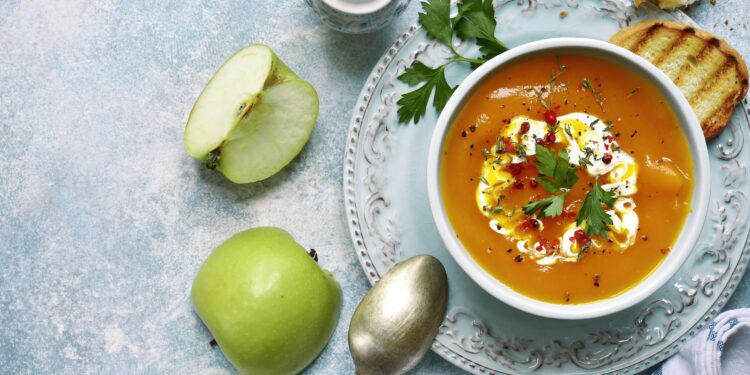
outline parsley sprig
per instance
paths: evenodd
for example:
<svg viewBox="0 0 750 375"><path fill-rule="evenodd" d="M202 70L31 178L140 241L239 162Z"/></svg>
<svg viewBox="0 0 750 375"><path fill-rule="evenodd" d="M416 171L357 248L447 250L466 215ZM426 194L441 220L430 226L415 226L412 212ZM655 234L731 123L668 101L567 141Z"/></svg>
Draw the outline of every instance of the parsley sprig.
<svg viewBox="0 0 750 375"><path fill-rule="evenodd" d="M569 157L566 150L556 153L544 146L536 144L536 158L535 165L540 174L537 180L542 187L550 193L555 195L541 200L524 205L523 210L525 214L531 215L538 211L538 218L553 217L560 215L563 210L564 199L570 189L578 180L576 173L576 169L569 164Z"/></svg>
<svg viewBox="0 0 750 375"><path fill-rule="evenodd" d="M578 180L576 173L577 169L569 164L569 158L565 149L557 153L537 143L535 165L540 174L537 180L542 187L553 195L549 197L523 206L523 211L527 216L536 213L538 218L553 217L562 214L565 197ZM615 194L602 188L597 180L592 188L586 195L576 218L576 225L580 225L585 222L585 231L589 237L596 235L606 238L609 227L613 223L605 208L612 208L615 201Z"/></svg>
<svg viewBox="0 0 750 375"><path fill-rule="evenodd" d="M604 209L603 205L610 208L614 205L615 199L614 193L604 190L599 184L598 179L592 188L585 197L576 219L576 226L585 221L585 230L588 236L598 235L606 238L609 227L613 223L610 217Z"/></svg>
<svg viewBox="0 0 750 375"><path fill-rule="evenodd" d="M454 18L450 16L451 0L428 0L421 3L423 12L418 14L420 22L428 34L449 48L454 56L450 60L439 66L430 68L421 62L416 61L401 74L398 79L412 86L424 83L416 89L402 95L398 102L398 118L400 123L407 123L412 120L416 123L425 115L430 98L434 90L433 106L438 111L442 110L455 89L448 84L445 75L445 68L449 65L456 62L465 62L470 63L472 68L476 68L493 57L507 50L506 46L494 36L496 25L492 0L464 0L458 4L458 11ZM475 39L480 48L481 57L471 58L463 56L456 51L452 43L454 34L462 40Z"/></svg>
<svg viewBox="0 0 750 375"><path fill-rule="evenodd" d="M561 193L563 194L556 195L534 202L532 202L523 206L523 212L527 215L531 215L535 212L539 211L537 218L554 217L558 216L562 213L563 209L564 200L567 193Z"/></svg>
<svg viewBox="0 0 750 375"><path fill-rule="evenodd" d="M550 193L554 194L561 190L569 190L578 180L576 173L576 168L572 167L569 162L569 157L566 150L562 150L555 155L555 152L542 145L536 144L536 157L535 166L541 175L538 179L539 184Z"/></svg>

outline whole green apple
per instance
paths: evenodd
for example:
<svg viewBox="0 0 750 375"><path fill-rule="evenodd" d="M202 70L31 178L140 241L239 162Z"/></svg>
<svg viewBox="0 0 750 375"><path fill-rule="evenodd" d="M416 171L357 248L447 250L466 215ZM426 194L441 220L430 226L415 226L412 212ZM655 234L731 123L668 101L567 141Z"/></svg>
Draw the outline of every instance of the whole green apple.
<svg viewBox="0 0 750 375"><path fill-rule="evenodd" d="M339 285L329 272L321 269L313 258L285 231L279 228L261 227L238 233L225 242L210 254L200 269L192 286L192 299L195 310L209 330L227 358L241 374L291 374L299 372L309 365L321 352L332 335L340 314L342 296Z"/></svg>

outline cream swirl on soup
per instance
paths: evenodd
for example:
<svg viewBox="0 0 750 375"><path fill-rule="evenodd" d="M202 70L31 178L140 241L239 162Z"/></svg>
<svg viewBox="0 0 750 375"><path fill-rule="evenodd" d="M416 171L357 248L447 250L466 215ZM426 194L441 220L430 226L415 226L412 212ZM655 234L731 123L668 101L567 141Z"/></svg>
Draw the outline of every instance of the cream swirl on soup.
<svg viewBox="0 0 750 375"><path fill-rule="evenodd" d="M538 264L547 266L560 262L577 262L586 251L606 248L622 252L635 243L639 222L636 205L631 197L638 191L637 184L638 166L633 157L621 149L612 132L612 123L589 114L577 112L558 117L552 127L548 123L523 116L514 116L502 130L493 146L483 149L485 156L476 190L476 200L478 208L489 220L490 228L515 244L519 251ZM607 238L588 236L585 231L586 221L579 221L569 215L564 217L565 223L564 233L556 238L545 238L541 211L526 216L518 207L511 207L502 201L508 191L519 187L518 170L534 156L539 144L552 149L564 149L568 164L595 178L603 190L612 195L614 203L604 211L609 218ZM562 198L567 192L568 188L559 188ZM537 183L535 178L529 182L535 187Z"/></svg>

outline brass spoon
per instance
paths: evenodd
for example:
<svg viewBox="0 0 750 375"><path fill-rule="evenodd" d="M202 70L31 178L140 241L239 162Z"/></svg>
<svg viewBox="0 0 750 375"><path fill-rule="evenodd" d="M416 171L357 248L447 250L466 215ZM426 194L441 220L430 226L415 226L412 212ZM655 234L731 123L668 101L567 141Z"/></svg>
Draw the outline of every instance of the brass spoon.
<svg viewBox="0 0 750 375"><path fill-rule="evenodd" d="M397 264L378 281L365 296L354 313L349 328L349 346L358 375L388 374L401 374L415 367L430 347L444 318L447 303L448 285L445 269L437 259L428 255L420 255L408 259Z"/></svg>

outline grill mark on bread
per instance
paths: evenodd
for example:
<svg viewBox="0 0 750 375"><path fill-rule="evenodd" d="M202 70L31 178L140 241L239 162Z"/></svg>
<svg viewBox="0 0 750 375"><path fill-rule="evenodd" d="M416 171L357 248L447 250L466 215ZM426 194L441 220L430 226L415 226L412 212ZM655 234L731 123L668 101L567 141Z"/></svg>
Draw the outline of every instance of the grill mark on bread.
<svg viewBox="0 0 750 375"><path fill-rule="evenodd" d="M653 64L656 65L667 56L670 50L680 38L680 34L667 28L661 27L659 31L654 33L650 39L651 43L646 43L642 46L648 46L647 51L650 52L645 52L643 56Z"/></svg>
<svg viewBox="0 0 750 375"><path fill-rule="evenodd" d="M697 109L698 104L708 101L708 99L701 101L702 96L700 94L706 92L706 86L711 86L722 81L714 78L720 73L726 61L725 55L717 48L710 44L704 44L704 48L695 59L696 63L689 63L687 68L679 73L678 78L675 82L696 111L700 119L702 112Z"/></svg>
<svg viewBox="0 0 750 375"><path fill-rule="evenodd" d="M695 30L691 28L687 28L682 30L671 30L679 35L672 41L669 47L665 49L658 60L653 63L658 66L663 63L665 59L673 55L673 52L680 47L684 46L688 41L689 37L695 34ZM665 30L669 30L668 28L664 28Z"/></svg>
<svg viewBox="0 0 750 375"><path fill-rule="evenodd" d="M715 71L711 74L708 74L708 77L714 77L714 79L708 79L704 80L704 84L699 89L692 93L692 94L688 99L692 105L693 99L714 89L718 85L723 84L721 77L730 69L734 67L729 60L725 59L723 64L719 65Z"/></svg>
<svg viewBox="0 0 750 375"><path fill-rule="evenodd" d="M657 23L650 27L641 34L637 40L635 44L631 49L634 53L638 54L640 50L646 43L649 40L650 36L663 27L662 25Z"/></svg>
<svg viewBox="0 0 750 375"><path fill-rule="evenodd" d="M690 56L694 56L698 54L703 43L691 36L695 33L693 32L682 32L680 42L676 44L669 54L665 56L657 66L669 76L675 82L680 73L689 63L688 61Z"/></svg>
<svg viewBox="0 0 750 375"><path fill-rule="evenodd" d="M696 111L700 121L703 123L709 121L711 113L707 113L699 109L707 105L706 103L716 102L714 94L715 95L721 90L724 85L725 77L731 66L725 61L714 74L709 75L714 79L704 81L706 82L701 88L687 99ZM731 90L726 90L727 92L722 95L721 99L725 99L732 94Z"/></svg>
<svg viewBox="0 0 750 375"><path fill-rule="evenodd" d="M728 78L733 79L735 83L739 84L734 64L727 60L722 69L721 74L717 75L712 84L709 90L714 90L715 86L719 86L717 90L725 91L720 97L716 98L710 95L705 102L709 104L704 104L697 102L695 107L691 100L691 105L698 109L699 114L702 127L704 126L710 130L719 125L715 119L719 118L721 113L728 113L727 118L731 116L732 110L736 103L743 98L738 98L740 92L733 90L733 86L723 84ZM707 106L709 109L705 111L700 111L701 108Z"/></svg>
<svg viewBox="0 0 750 375"><path fill-rule="evenodd" d="M727 69L724 74L715 78L719 82L725 83L717 87L717 92L700 102L695 112L704 114L701 119L706 125L707 132L712 135L716 135L720 131L731 116L733 112L734 105L741 101L744 91L737 89L742 77L740 71L733 69Z"/></svg>
<svg viewBox="0 0 750 375"><path fill-rule="evenodd" d="M706 44L704 44L698 54L694 55L689 55L685 64L683 64L677 74L677 77L674 81L675 84L681 88L683 88L682 83L687 79L693 78L688 73L692 70L699 66L704 59L706 53L710 52L709 46ZM691 61L691 59L696 61L695 62Z"/></svg>

